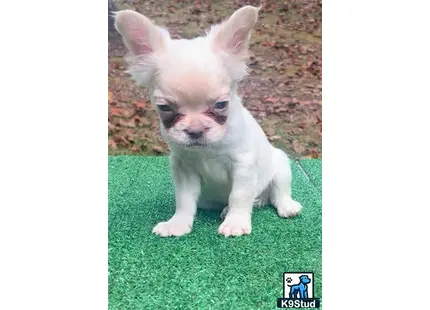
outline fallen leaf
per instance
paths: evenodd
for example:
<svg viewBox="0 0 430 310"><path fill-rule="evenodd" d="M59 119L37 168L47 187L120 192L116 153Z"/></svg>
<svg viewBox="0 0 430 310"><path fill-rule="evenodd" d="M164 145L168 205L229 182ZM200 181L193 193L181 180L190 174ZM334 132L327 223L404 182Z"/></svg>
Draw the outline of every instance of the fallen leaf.
<svg viewBox="0 0 430 310"><path fill-rule="evenodd" d="M126 108L122 108L121 111L121 116L128 118L131 118L135 113L136 112L135 109L134 109L129 106Z"/></svg>
<svg viewBox="0 0 430 310"><path fill-rule="evenodd" d="M146 104L144 101L141 101L139 100L135 102L135 104L136 108L141 109L145 108Z"/></svg>
<svg viewBox="0 0 430 310"><path fill-rule="evenodd" d="M271 136L275 135L275 129L272 127L266 127L268 128L264 128L264 133L265 131L266 136Z"/></svg>
<svg viewBox="0 0 430 310"><path fill-rule="evenodd" d="M108 103L112 103L113 95L114 94L110 91L108 91Z"/></svg>
<svg viewBox="0 0 430 310"><path fill-rule="evenodd" d="M265 102L276 103L277 101L277 99L272 97L268 97L264 99Z"/></svg>
<svg viewBox="0 0 430 310"><path fill-rule="evenodd" d="M164 153L164 151L162 147L157 145L154 145L152 148L152 150L156 153Z"/></svg>
<svg viewBox="0 0 430 310"><path fill-rule="evenodd" d="M304 156L303 157L307 159L317 159L321 158L321 154L313 151L308 154Z"/></svg>
<svg viewBox="0 0 430 310"><path fill-rule="evenodd" d="M272 47L272 48L276 46L277 44L277 42L275 41L265 41L267 42L263 42L262 45L268 47Z"/></svg>
<svg viewBox="0 0 430 310"><path fill-rule="evenodd" d="M121 114L121 109L119 108L113 107L111 110L112 115L117 116L121 116L122 112Z"/></svg>
<svg viewBox="0 0 430 310"><path fill-rule="evenodd" d="M114 140L109 139L108 144L108 146L112 149L117 149L117 145Z"/></svg>
<svg viewBox="0 0 430 310"><path fill-rule="evenodd" d="M119 118L117 121L119 125L119 126L123 127L132 128L136 127L136 124L134 119L127 119Z"/></svg>
<svg viewBox="0 0 430 310"><path fill-rule="evenodd" d="M271 136L268 138L270 141L274 141L282 139L282 137L277 135L273 136Z"/></svg>
<svg viewBox="0 0 430 310"><path fill-rule="evenodd" d="M300 155L304 153L306 149L303 145L304 144L299 144L301 143L297 141L297 140L294 140L292 143L292 147L295 152Z"/></svg>
<svg viewBox="0 0 430 310"><path fill-rule="evenodd" d="M313 103L312 101L308 100L303 100L298 102L301 104L304 105L309 105Z"/></svg>
<svg viewBox="0 0 430 310"><path fill-rule="evenodd" d="M137 125L142 122L142 118L141 117L136 115L135 117L134 115L134 121L136 125Z"/></svg>
<svg viewBox="0 0 430 310"><path fill-rule="evenodd" d="M285 104L287 104L293 101L292 100L291 98L281 98L281 102Z"/></svg>

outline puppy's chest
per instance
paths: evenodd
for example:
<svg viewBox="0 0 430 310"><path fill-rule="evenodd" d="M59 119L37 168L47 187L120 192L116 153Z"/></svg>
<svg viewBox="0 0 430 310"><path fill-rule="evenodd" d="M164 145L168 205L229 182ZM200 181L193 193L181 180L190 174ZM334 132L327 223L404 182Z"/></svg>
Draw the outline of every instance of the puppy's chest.
<svg viewBox="0 0 430 310"><path fill-rule="evenodd" d="M193 166L196 171L200 176L203 183L208 184L212 183L221 184L228 184L230 178L229 174L230 168L230 163L228 159L221 156L217 156L213 157L207 157L197 158L192 162L188 163Z"/></svg>

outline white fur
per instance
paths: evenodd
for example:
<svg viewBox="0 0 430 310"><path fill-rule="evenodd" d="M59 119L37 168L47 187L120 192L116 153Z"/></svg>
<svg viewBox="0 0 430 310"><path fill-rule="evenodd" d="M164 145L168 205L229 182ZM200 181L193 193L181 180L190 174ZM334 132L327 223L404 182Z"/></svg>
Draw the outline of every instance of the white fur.
<svg viewBox="0 0 430 310"><path fill-rule="evenodd" d="M189 104L222 95L227 89L229 100L227 124L209 130L207 144L199 147L188 146L181 125L166 131L162 126L162 133L168 142L171 151L170 160L175 187L176 212L169 221L160 223L154 227L153 233L163 236L180 236L191 232L193 222L197 207L207 208L216 205L224 209L223 214L225 218L217 231L224 236L237 236L251 233L251 217L253 206L273 203L280 217L290 217L299 213L302 206L291 198L291 171L287 155L270 144L258 123L244 107L237 93L237 82L246 75L246 61L248 45L251 31L257 19L258 8L247 6L238 10L226 21L220 25L213 27L206 37L201 37L191 40L172 40L146 18L139 20L133 11L122 11L117 14L116 26L123 36L126 44L134 55L131 65L131 71L136 79L149 87L152 101L157 104L154 94L171 98L178 101L187 101ZM137 26L142 27L142 34L135 31Z"/></svg>

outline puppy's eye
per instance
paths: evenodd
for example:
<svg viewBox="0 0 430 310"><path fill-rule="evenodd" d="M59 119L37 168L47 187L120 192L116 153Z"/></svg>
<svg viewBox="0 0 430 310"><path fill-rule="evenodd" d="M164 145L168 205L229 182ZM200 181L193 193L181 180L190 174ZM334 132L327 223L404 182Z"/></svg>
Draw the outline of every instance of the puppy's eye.
<svg viewBox="0 0 430 310"><path fill-rule="evenodd" d="M157 106L159 110L167 112L173 111L173 109L168 105L159 105Z"/></svg>
<svg viewBox="0 0 430 310"><path fill-rule="evenodd" d="M228 102L229 101L220 101L222 102L217 102L214 107L214 109L221 110L225 108L227 106Z"/></svg>

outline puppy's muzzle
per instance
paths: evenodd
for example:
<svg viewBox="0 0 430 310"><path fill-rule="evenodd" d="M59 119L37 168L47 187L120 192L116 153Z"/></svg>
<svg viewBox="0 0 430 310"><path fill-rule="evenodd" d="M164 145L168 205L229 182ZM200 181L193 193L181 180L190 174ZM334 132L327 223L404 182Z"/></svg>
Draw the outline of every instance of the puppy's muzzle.
<svg viewBox="0 0 430 310"><path fill-rule="evenodd" d="M189 128L184 130L187 135L192 139L198 139L202 137L205 131L205 129L203 128Z"/></svg>

